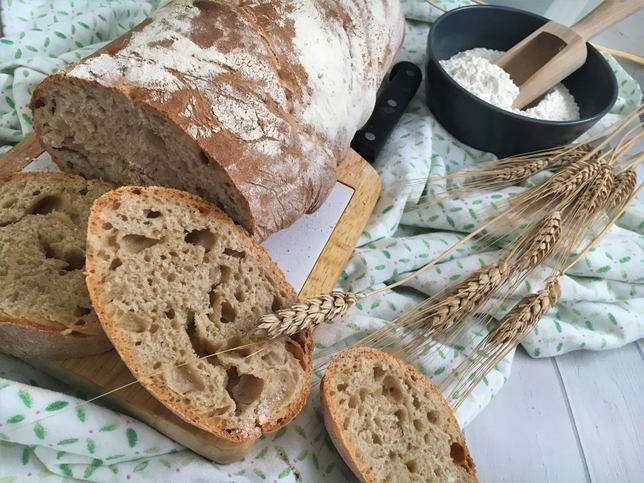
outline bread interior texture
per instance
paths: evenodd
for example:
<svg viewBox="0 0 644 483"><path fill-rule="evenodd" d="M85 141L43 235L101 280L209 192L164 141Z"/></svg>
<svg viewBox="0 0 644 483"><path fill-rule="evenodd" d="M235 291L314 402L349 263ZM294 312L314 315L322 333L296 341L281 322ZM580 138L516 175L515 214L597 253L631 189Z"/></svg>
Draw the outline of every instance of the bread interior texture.
<svg viewBox="0 0 644 483"><path fill-rule="evenodd" d="M101 334L102 330L89 298L84 275L87 219L92 201L111 189L110 185L100 182L89 182L80 178L56 174L28 173L14 176L10 181L0 181L0 318L16 318L54 331L96 334Z"/></svg>
<svg viewBox="0 0 644 483"><path fill-rule="evenodd" d="M198 195L221 208L234 220L250 230L251 224L245 200L232 185L228 176L218 164L201 150L187 134L142 103L138 103L115 91L98 85L84 85L82 89L67 81L59 81L45 90L47 95L33 101L34 119L39 125L42 141L63 170L90 179L100 178L120 185L161 186L184 190Z"/></svg>
<svg viewBox="0 0 644 483"><path fill-rule="evenodd" d="M262 249L218 210L189 195L171 190L123 188L99 200L90 219L90 232L88 244L88 283L93 300L106 331L122 357L141 382L169 408L192 423L218 434L230 435L235 440L251 439L286 424L300 409L309 391L311 374L310 349L305 336L288 338L246 347L257 316L296 302L296 295Z"/></svg>
<svg viewBox="0 0 644 483"><path fill-rule="evenodd" d="M472 482L473 466L462 435L453 417L447 418L451 411L438 392L433 391L418 379L424 376L406 371L402 362L393 363L388 359L379 360L374 357L351 357L334 370L333 377L324 382L329 399L327 403L347 447L366 481L391 482Z"/></svg>

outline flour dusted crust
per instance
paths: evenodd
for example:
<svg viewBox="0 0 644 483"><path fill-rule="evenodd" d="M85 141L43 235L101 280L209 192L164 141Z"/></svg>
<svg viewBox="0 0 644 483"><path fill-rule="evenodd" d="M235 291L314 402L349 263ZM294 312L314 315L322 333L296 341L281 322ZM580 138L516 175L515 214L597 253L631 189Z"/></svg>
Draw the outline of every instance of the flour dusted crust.
<svg viewBox="0 0 644 483"><path fill-rule="evenodd" d="M218 205L259 240L291 224L303 214L317 210L335 184L338 163L346 156L353 134L370 116L378 87L403 42L404 20L398 0L263 0L242 3L222 0L178 0L165 3L146 21L89 58L45 80L36 91L32 100L36 130L53 159L64 169L88 177L103 177L121 184L160 185L190 191ZM110 115L128 127L111 126ZM118 130L119 142L109 139Z"/></svg>

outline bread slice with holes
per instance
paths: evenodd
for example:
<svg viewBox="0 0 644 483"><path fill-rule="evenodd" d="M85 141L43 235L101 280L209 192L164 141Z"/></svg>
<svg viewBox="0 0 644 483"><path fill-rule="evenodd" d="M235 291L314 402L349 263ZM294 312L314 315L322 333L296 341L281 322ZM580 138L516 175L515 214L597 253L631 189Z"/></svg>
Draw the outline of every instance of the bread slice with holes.
<svg viewBox="0 0 644 483"><path fill-rule="evenodd" d="M478 481L474 463L466 446L465 438L447 403L431 382L414 368L392 355L370 348L355 348L342 352L332 359L321 383L321 396L325 425L336 447L347 464L362 482L403 482L470 483Z"/></svg>
<svg viewBox="0 0 644 483"><path fill-rule="evenodd" d="M229 441L247 445L263 433L274 431L289 422L301 409L309 392L312 373L312 340L309 333L248 346L257 316L297 302L297 294L264 249L216 207L194 195L167 188L122 187L97 199L90 212L87 245L87 282L91 298L107 333L121 357L143 386L172 411L189 422Z"/></svg>
<svg viewBox="0 0 644 483"><path fill-rule="evenodd" d="M76 176L59 173L34 173L19 173L6 180L0 181L0 351L18 356L56 359L80 357L103 352L112 347L91 304L85 283L84 269L87 221L91 205L96 198L115 187L99 180L89 181Z"/></svg>

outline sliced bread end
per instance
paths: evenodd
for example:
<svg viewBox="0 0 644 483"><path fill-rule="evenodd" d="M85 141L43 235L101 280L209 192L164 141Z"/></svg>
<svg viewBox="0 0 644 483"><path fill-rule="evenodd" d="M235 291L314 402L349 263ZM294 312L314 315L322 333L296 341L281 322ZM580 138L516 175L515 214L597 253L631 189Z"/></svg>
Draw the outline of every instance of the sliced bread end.
<svg viewBox="0 0 644 483"><path fill-rule="evenodd" d="M88 181L80 177L66 174L33 172L16 174L0 183L0 351L22 357L47 358L53 359L81 357L108 351L112 347L92 307L85 283L85 247L87 223L90 208L94 200L115 186L98 180Z"/></svg>
<svg viewBox="0 0 644 483"><path fill-rule="evenodd" d="M394 356L374 349L358 348L345 351L333 358L321 383L321 396L325 425L336 447L345 461L362 482L435 482L472 483L478 481L474 463L467 448L464 436L446 401L429 380L412 367Z"/></svg>

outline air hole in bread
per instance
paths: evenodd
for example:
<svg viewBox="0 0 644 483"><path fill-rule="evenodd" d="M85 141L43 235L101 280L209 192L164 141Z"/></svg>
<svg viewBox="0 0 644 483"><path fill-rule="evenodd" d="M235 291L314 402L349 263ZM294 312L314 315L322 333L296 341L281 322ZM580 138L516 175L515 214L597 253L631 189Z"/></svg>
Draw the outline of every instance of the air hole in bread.
<svg viewBox="0 0 644 483"><path fill-rule="evenodd" d="M28 213L36 215L39 214L43 215L51 213L59 207L61 203L61 199L56 196L46 196L35 203L28 212Z"/></svg>
<svg viewBox="0 0 644 483"><path fill-rule="evenodd" d="M113 227L112 223L106 222L102 224L101 228L106 231L108 231L112 229Z"/></svg>
<svg viewBox="0 0 644 483"><path fill-rule="evenodd" d="M41 194L41 190L34 190L36 191L32 192L32 196L37 196Z"/></svg>
<svg viewBox="0 0 644 483"><path fill-rule="evenodd" d="M232 274L232 270L230 267L223 265L220 266L221 276L221 283L225 284L230 282L231 280Z"/></svg>
<svg viewBox="0 0 644 483"><path fill-rule="evenodd" d="M85 256L80 253L69 253L63 260L69 264L65 268L66 271L80 270L84 267L85 263Z"/></svg>
<svg viewBox="0 0 644 483"><path fill-rule="evenodd" d="M147 219L154 219L162 216L161 212L157 211L149 210L151 211L147 211L145 215Z"/></svg>
<svg viewBox="0 0 644 483"><path fill-rule="evenodd" d="M169 319L174 319L175 315L175 311L173 309L169 309L169 310L165 312L165 316Z"/></svg>
<svg viewBox="0 0 644 483"><path fill-rule="evenodd" d="M44 101L41 99L36 99L34 103L34 108L37 109L44 107L46 105ZM53 115L53 112L52 113Z"/></svg>
<svg viewBox="0 0 644 483"><path fill-rule="evenodd" d="M413 422L414 428L418 431L422 431L423 429L423 424L421 420L419 419L414 419Z"/></svg>
<svg viewBox="0 0 644 483"><path fill-rule="evenodd" d="M199 156L199 160L203 163L201 164L207 165L211 162L210 161L207 155L202 151L200 151Z"/></svg>
<svg viewBox="0 0 644 483"><path fill-rule="evenodd" d="M167 277L166 275L166 280L169 282L174 282L176 280L177 276L175 273L168 273Z"/></svg>
<svg viewBox="0 0 644 483"><path fill-rule="evenodd" d="M230 396L236 402L236 414L239 415L246 407L250 405L260 397L264 386L264 381L261 379L249 374L245 374L239 375L237 368L234 366L227 370L228 380L226 389Z"/></svg>
<svg viewBox="0 0 644 483"><path fill-rule="evenodd" d="M205 386L203 381L192 365L185 365L177 367L170 371L167 380L167 386L176 393L184 395L194 391L202 391Z"/></svg>
<svg viewBox="0 0 644 483"><path fill-rule="evenodd" d="M278 310L284 306L284 299L281 297L277 295L276 294L273 298L272 304L271 305L271 309L273 312L277 312Z"/></svg>
<svg viewBox="0 0 644 483"><path fill-rule="evenodd" d="M159 325L157 324L151 324L149 331L150 334L152 334L156 333L159 329Z"/></svg>
<svg viewBox="0 0 644 483"><path fill-rule="evenodd" d="M395 416L398 420L398 424L404 424L406 420L407 414L405 409L403 408L399 408L394 414Z"/></svg>
<svg viewBox="0 0 644 483"><path fill-rule="evenodd" d="M87 194L89 191L87 187L83 188L79 191L79 193L82 197L83 196L87 195Z"/></svg>
<svg viewBox="0 0 644 483"><path fill-rule="evenodd" d="M359 400L358 396L352 394L348 401L348 404L349 408L353 408L352 409L356 407L359 401Z"/></svg>
<svg viewBox="0 0 644 483"><path fill-rule="evenodd" d="M378 434L374 432L372 434L372 442L375 444L381 445L383 442L383 441L379 434Z"/></svg>
<svg viewBox="0 0 644 483"><path fill-rule="evenodd" d="M135 195L141 195L142 192L141 191L139 188L135 188L131 190L131 193Z"/></svg>
<svg viewBox="0 0 644 483"><path fill-rule="evenodd" d="M126 235L122 237L121 242L123 249L130 253L135 254L139 253L149 248L158 244L161 240L149 238L142 235Z"/></svg>
<svg viewBox="0 0 644 483"><path fill-rule="evenodd" d="M467 466L465 456L465 449L459 442L455 442L450 445L450 455L455 464L466 468Z"/></svg>
<svg viewBox="0 0 644 483"><path fill-rule="evenodd" d="M86 321L81 319L74 321L74 326L84 326L86 323Z"/></svg>
<svg viewBox="0 0 644 483"><path fill-rule="evenodd" d="M210 251L216 243L217 239L214 233L207 229L200 230L196 230L189 232L185 235L185 242L196 246L200 246L204 248L206 252Z"/></svg>
<svg viewBox="0 0 644 483"><path fill-rule="evenodd" d="M83 317L89 315L92 311L92 309L90 308L77 306L73 311L73 315L76 317Z"/></svg>
<svg viewBox="0 0 644 483"><path fill-rule="evenodd" d="M343 428L345 431L348 430L350 424L350 420L349 417L345 417L343 421Z"/></svg>
<svg viewBox="0 0 644 483"><path fill-rule="evenodd" d="M141 340L138 340L135 342L135 346L141 346L142 342Z"/></svg>
<svg viewBox="0 0 644 483"><path fill-rule="evenodd" d="M427 446L428 445L431 443L431 437L429 433L425 433L423 437L424 442Z"/></svg>
<svg viewBox="0 0 644 483"><path fill-rule="evenodd" d="M291 339L287 339L286 343L284 347L286 351L290 353L294 356L296 360L298 360L301 365L304 366L304 352L301 345ZM300 334L296 334L297 337Z"/></svg>
<svg viewBox="0 0 644 483"><path fill-rule="evenodd" d="M406 463L405 464L405 465L410 473L417 473L418 469L417 461L413 460Z"/></svg>
<svg viewBox="0 0 644 483"><path fill-rule="evenodd" d="M220 321L225 324L234 322L237 316L237 312L228 301L223 301L221 304L221 314Z"/></svg>
<svg viewBox="0 0 644 483"><path fill-rule="evenodd" d="M439 411L434 410L430 410L429 412L428 410L427 417L428 421L432 424L436 424L438 423L440 418L440 414Z"/></svg>
<svg viewBox="0 0 644 483"><path fill-rule="evenodd" d="M149 323L147 320L140 317L132 313L129 313L124 316L123 321L123 328L131 332L140 333L146 332L149 328Z"/></svg>
<svg viewBox="0 0 644 483"><path fill-rule="evenodd" d="M396 402L400 402L404 399L404 395L400 387L400 383L397 379L390 375L385 377L383 382L382 393L385 397L393 399Z"/></svg>
<svg viewBox="0 0 644 483"><path fill-rule="evenodd" d="M117 257L118 258L113 259L109 267L110 271L114 271L115 270L122 265L122 263L121 259Z"/></svg>
<svg viewBox="0 0 644 483"><path fill-rule="evenodd" d="M373 367L373 373L374 379L376 382L380 382L384 377L386 373L383 369L383 368L377 365Z"/></svg>
<svg viewBox="0 0 644 483"><path fill-rule="evenodd" d="M421 401L414 395L412 395L413 403L414 408L416 409L420 409L421 405Z"/></svg>
<svg viewBox="0 0 644 483"><path fill-rule="evenodd" d="M245 293L243 291L239 290L240 291L235 292L234 296L237 301L241 303L242 303L245 301L246 297Z"/></svg>
<svg viewBox="0 0 644 483"><path fill-rule="evenodd" d="M242 259L246 258L246 254L245 251L238 251L231 248L225 248L223 253L226 255L236 258Z"/></svg>
<svg viewBox="0 0 644 483"><path fill-rule="evenodd" d="M153 370L157 370L161 368L162 364L160 361L157 361L153 366Z"/></svg>
<svg viewBox="0 0 644 483"><path fill-rule="evenodd" d="M367 400L367 396L370 394L368 390L365 388L361 388L359 392L359 396L361 401L363 402Z"/></svg>

